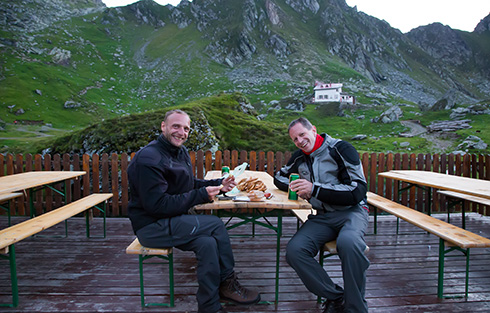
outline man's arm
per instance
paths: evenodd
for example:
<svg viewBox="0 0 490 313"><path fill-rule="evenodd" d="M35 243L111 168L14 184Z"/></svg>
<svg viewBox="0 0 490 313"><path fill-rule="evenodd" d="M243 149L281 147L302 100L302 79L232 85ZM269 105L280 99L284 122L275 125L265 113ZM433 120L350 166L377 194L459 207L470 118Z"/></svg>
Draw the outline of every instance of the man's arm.
<svg viewBox="0 0 490 313"><path fill-rule="evenodd" d="M140 205L148 212L157 218L163 218L181 215L187 213L190 208L195 205L210 202L209 197L205 187L203 187L180 193L172 194L168 193L169 184L164 176L164 171L161 167L159 154L152 152L149 148L141 151L138 159L132 167L131 172L132 188L136 189L135 194L137 194L139 199ZM171 186L175 191L175 186ZM185 190L191 189L187 187Z"/></svg>
<svg viewBox="0 0 490 313"><path fill-rule="evenodd" d="M362 167L357 150L349 143L344 141L340 141L331 152L332 157L337 161L338 169L338 178L341 184L326 184L314 183L313 188L312 196L323 202L334 205L342 205L349 206L357 204L366 198L367 186Z"/></svg>
<svg viewBox="0 0 490 313"><path fill-rule="evenodd" d="M223 179L223 178L208 180L203 179L199 179L195 178L194 181L194 188L198 188L210 186L218 186L222 183Z"/></svg>
<svg viewBox="0 0 490 313"><path fill-rule="evenodd" d="M303 158L303 154L300 150L296 150L293 154L285 166L282 167L274 176L274 185L279 189L283 191L288 191L289 185L289 175L292 173L298 173L298 168L300 160Z"/></svg>

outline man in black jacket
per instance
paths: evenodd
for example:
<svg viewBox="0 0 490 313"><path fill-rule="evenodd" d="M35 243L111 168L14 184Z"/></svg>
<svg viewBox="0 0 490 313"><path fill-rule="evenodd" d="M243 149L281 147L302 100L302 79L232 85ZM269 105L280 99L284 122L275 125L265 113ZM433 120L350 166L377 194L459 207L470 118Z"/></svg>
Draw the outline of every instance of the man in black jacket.
<svg viewBox="0 0 490 313"><path fill-rule="evenodd" d="M193 215L187 213L194 205L211 202L220 191L228 193L236 184L233 177L213 180L201 180L194 177L189 153L183 145L188 137L190 129L190 118L183 110L168 111L161 125L162 133L157 140L153 141L136 153L128 168L130 191L130 199L128 210L133 229L140 242L144 246L156 248L176 247L185 251L194 251L197 259L197 276L199 287L197 293L198 313L225 312L220 303L220 298L240 304L254 304L260 300L259 292L240 286L234 271L234 259L229 237L222 220L213 215Z"/></svg>
<svg viewBox="0 0 490 313"><path fill-rule="evenodd" d="M325 134L317 134L316 128L306 118L300 118L291 122L288 129L289 135L298 149L285 166L275 174L274 183L280 189L286 191L289 187L301 197L309 201L318 214L309 215L308 219L288 243L286 251L287 262L293 267L308 289L315 294L327 299L323 313L346 312L369 312L365 298L366 271L369 265L369 261L364 254L366 247L364 236L368 223L368 213L365 199L367 186L359 156L355 148L347 142L333 138ZM337 249L341 262L344 284L344 288L334 283L315 258L324 243L337 239ZM289 183L289 176L292 172L299 174L300 178Z"/></svg>

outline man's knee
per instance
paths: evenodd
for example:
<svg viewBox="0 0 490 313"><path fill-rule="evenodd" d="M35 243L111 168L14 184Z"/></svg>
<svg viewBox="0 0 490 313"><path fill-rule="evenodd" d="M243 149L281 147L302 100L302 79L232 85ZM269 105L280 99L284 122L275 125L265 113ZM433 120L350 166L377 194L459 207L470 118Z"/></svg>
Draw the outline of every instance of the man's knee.
<svg viewBox="0 0 490 313"><path fill-rule="evenodd" d="M302 258L308 257L312 256L312 252L308 250L308 243L303 240L299 237L293 237L288 243L286 249L286 260L290 266L291 265L293 264L297 261Z"/></svg>
<svg viewBox="0 0 490 313"><path fill-rule="evenodd" d="M347 236L339 236L337 239L337 249L340 255L344 254L344 255L360 253L364 253L364 251L366 247L365 241L363 240L362 236L358 235L349 235Z"/></svg>
<svg viewBox="0 0 490 313"><path fill-rule="evenodd" d="M217 255L218 253L218 246L215 238L211 237L201 237L194 240L194 250L196 254L197 257L204 256L212 254Z"/></svg>
<svg viewBox="0 0 490 313"><path fill-rule="evenodd" d="M213 229L218 232L220 233L222 232L226 232L226 227L222 220L218 217L214 215L203 215L204 219L203 221Z"/></svg>

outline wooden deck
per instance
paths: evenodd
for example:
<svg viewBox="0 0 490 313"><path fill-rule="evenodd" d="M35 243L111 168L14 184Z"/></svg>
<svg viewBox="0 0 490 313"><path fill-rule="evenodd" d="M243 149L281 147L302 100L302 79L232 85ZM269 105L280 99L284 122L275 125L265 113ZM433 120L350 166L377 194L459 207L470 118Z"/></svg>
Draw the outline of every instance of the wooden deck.
<svg viewBox="0 0 490 313"><path fill-rule="evenodd" d="M195 278L195 259L192 253L175 250L175 282L176 302L173 308L152 307L143 309L140 304L138 266L137 255L125 255L125 248L134 239L128 218L108 218L108 235L106 239L89 239L85 237L84 218L72 218L69 222L69 238L29 238L16 245L20 305L16 308L0 308L1 312L197 312L195 297L197 286ZM380 216L378 224L378 235L372 235L373 223L371 219L367 242L371 249L368 255L371 265L368 271L366 296L371 312L405 313L410 312L490 312L490 249L471 249L469 298L437 299L438 239L404 222L400 223L402 235L394 235L396 219L390 216ZM266 236L232 237L237 272L243 285L256 287L261 291L263 300L274 301L275 238ZM296 229L296 218L287 216L284 220L284 234L282 244L279 305L263 304L247 307L227 305L227 311L235 312L321 312L314 295L308 292L297 276L285 261L284 248L289 238ZM148 301L168 300L167 268L160 265L146 265L145 270ZM446 259L445 294L460 294L464 292L464 257ZM467 229L490 238L490 218L471 213L467 217ZM10 280L7 260L0 260L2 267L0 274L0 303L10 302ZM341 274L338 257L327 259L327 268L334 280L342 284ZM231 234L250 233L252 228L245 226L233 230ZM460 226L461 214L452 214L451 222ZM0 227L6 227L6 216L0 216ZM62 232L62 228L57 227L44 233ZM101 221L96 219L94 231L100 229ZM265 234L268 230L256 228L257 234ZM14 224L23 218L13 218Z"/></svg>

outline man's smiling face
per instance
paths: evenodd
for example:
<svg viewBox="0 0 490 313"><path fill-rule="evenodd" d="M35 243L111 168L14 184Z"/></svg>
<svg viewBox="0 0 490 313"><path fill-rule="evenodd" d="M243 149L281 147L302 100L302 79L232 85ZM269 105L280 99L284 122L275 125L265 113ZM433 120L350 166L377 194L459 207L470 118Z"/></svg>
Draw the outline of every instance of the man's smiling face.
<svg viewBox="0 0 490 313"><path fill-rule="evenodd" d="M187 141L190 130L190 119L188 115L179 113L174 113L167 117L167 120L162 122L161 127L163 134L172 145L179 147L183 145Z"/></svg>
<svg viewBox="0 0 490 313"><path fill-rule="evenodd" d="M294 144L300 149L307 153L312 151L315 143L317 134L315 125L309 130L300 123L297 123L289 129L289 134Z"/></svg>

